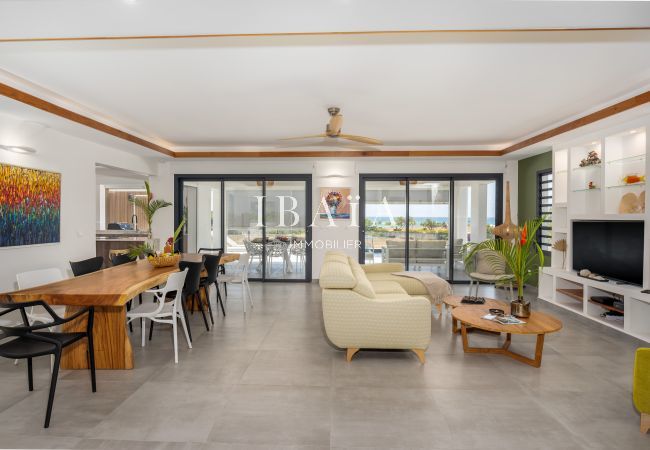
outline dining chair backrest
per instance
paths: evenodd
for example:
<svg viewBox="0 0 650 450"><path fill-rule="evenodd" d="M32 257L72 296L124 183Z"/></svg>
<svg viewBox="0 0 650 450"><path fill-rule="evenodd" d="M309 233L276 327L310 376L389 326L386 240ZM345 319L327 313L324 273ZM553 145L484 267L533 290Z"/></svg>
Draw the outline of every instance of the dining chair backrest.
<svg viewBox="0 0 650 450"><path fill-rule="evenodd" d="M242 279L247 279L248 277L248 273L251 259L251 255L247 253L241 253L238 261L237 268L238 272L242 274Z"/></svg>
<svg viewBox="0 0 650 450"><path fill-rule="evenodd" d="M26 289L63 280L65 278L61 270L57 268L48 268L46 269L36 270L19 273L16 276L17 283L19 289Z"/></svg>
<svg viewBox="0 0 650 450"><path fill-rule="evenodd" d="M132 257L128 254L116 254L111 257L111 262L113 266L117 266L131 262L135 261L136 258Z"/></svg>
<svg viewBox="0 0 650 450"><path fill-rule="evenodd" d="M74 276L79 276L94 272L100 270L103 265L104 260L102 256L98 256L96 257L76 262L70 261L70 265Z"/></svg>
<svg viewBox="0 0 650 450"><path fill-rule="evenodd" d="M179 272L171 273L168 277L164 286L160 289L152 292L157 296L158 302L158 308L152 314L157 314L161 312L165 306L165 302L164 300L169 292L175 292L174 302L175 308L180 308L181 306L183 288L188 272L187 268Z"/></svg>
<svg viewBox="0 0 650 450"><path fill-rule="evenodd" d="M213 283L217 280L220 262L221 256L223 252L221 249L216 255L206 254L204 260L204 265L207 272L206 282L209 284Z"/></svg>
<svg viewBox="0 0 650 450"><path fill-rule="evenodd" d="M198 253L217 254L219 252L223 253L223 248L201 248L198 251Z"/></svg>
<svg viewBox="0 0 650 450"><path fill-rule="evenodd" d="M199 290L200 282L200 277L203 264L202 262L197 262L179 261L179 269L182 271L186 269L188 270L186 278L184 283L183 292L187 294L191 294L195 293Z"/></svg>

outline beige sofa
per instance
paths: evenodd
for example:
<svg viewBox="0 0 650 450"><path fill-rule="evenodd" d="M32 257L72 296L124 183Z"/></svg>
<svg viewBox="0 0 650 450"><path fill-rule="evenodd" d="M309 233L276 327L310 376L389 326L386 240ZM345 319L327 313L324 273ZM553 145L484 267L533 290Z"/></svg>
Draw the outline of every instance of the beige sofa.
<svg viewBox="0 0 650 450"><path fill-rule="evenodd" d="M419 239L409 241L409 260L411 264L436 264L443 265L447 263L447 250L448 244L447 240ZM405 263L405 241L402 239L388 239L384 250L385 260L389 263Z"/></svg>
<svg viewBox="0 0 650 450"><path fill-rule="evenodd" d="M348 362L360 348L379 349L408 349L413 351L423 364L425 360L424 353L428 346L431 336L431 304L428 298L422 295L410 295L401 283L413 288L412 283L419 281L406 278L399 282L388 279L371 279L371 275L380 275L377 266L387 266L383 264L362 266L354 259L340 252L327 252L318 281L322 289L323 314L326 333L331 342L338 347L347 349ZM398 264L388 269L392 271L404 269ZM367 273L364 269L372 269Z"/></svg>

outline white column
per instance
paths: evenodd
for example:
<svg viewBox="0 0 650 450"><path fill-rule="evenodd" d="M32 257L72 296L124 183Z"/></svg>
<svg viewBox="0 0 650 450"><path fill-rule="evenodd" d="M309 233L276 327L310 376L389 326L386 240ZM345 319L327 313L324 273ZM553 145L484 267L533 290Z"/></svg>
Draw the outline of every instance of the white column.
<svg viewBox="0 0 650 450"><path fill-rule="evenodd" d="M458 184L455 189L454 208L456 212L451 212L455 214L454 233L456 239L462 238L465 243L467 240L467 228L469 192L470 187L467 185L458 186Z"/></svg>
<svg viewBox="0 0 650 450"><path fill-rule="evenodd" d="M485 182L477 182L472 183L471 204L471 240L474 242L479 242L485 240L487 237L487 185Z"/></svg>

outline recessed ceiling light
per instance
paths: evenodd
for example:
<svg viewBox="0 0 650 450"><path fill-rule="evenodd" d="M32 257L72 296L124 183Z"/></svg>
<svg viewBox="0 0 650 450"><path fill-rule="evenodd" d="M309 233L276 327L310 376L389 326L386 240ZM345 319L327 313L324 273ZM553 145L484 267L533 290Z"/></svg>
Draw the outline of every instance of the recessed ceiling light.
<svg viewBox="0 0 650 450"><path fill-rule="evenodd" d="M635 129L633 130L632 131L631 129L630 134L634 134L638 132L640 130Z"/></svg>
<svg viewBox="0 0 650 450"><path fill-rule="evenodd" d="M1 149L15 153L24 154L29 154L36 153L36 150L30 147L21 146L1 145L0 144L0 149Z"/></svg>

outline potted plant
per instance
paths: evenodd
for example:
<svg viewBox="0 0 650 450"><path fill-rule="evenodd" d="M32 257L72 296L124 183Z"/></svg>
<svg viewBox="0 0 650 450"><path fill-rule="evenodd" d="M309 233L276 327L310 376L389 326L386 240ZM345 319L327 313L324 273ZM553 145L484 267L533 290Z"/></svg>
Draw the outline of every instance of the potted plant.
<svg viewBox="0 0 650 450"><path fill-rule="evenodd" d="M152 239L152 224L155 213L160 209L173 205L169 202L161 199L154 199L150 187L149 182L145 180L146 200L139 197L130 198L130 201L142 210L148 223L148 238Z"/></svg>
<svg viewBox="0 0 650 450"><path fill-rule="evenodd" d="M144 243L138 246L130 247L128 255L133 258L146 257L154 266L161 267L168 266L177 263L180 258L180 254L174 254L174 245L178 239L182 229L185 224L185 218L183 218L172 236L166 242L163 252L157 253L148 243Z"/></svg>
<svg viewBox="0 0 650 450"><path fill-rule="evenodd" d="M484 256L487 262L497 267L502 266L505 261L509 274L503 276L514 276L517 287L517 300L511 302L511 314L520 317L528 317L530 313L530 303L525 300L523 294L524 285L530 278L537 275L540 269L544 264L544 254L537 241L537 233L543 222L544 218L537 218L526 221L523 227L519 227L516 231L515 238L511 240L497 238L484 241L473 246L467 255L466 259L472 258L478 251L486 251Z"/></svg>

